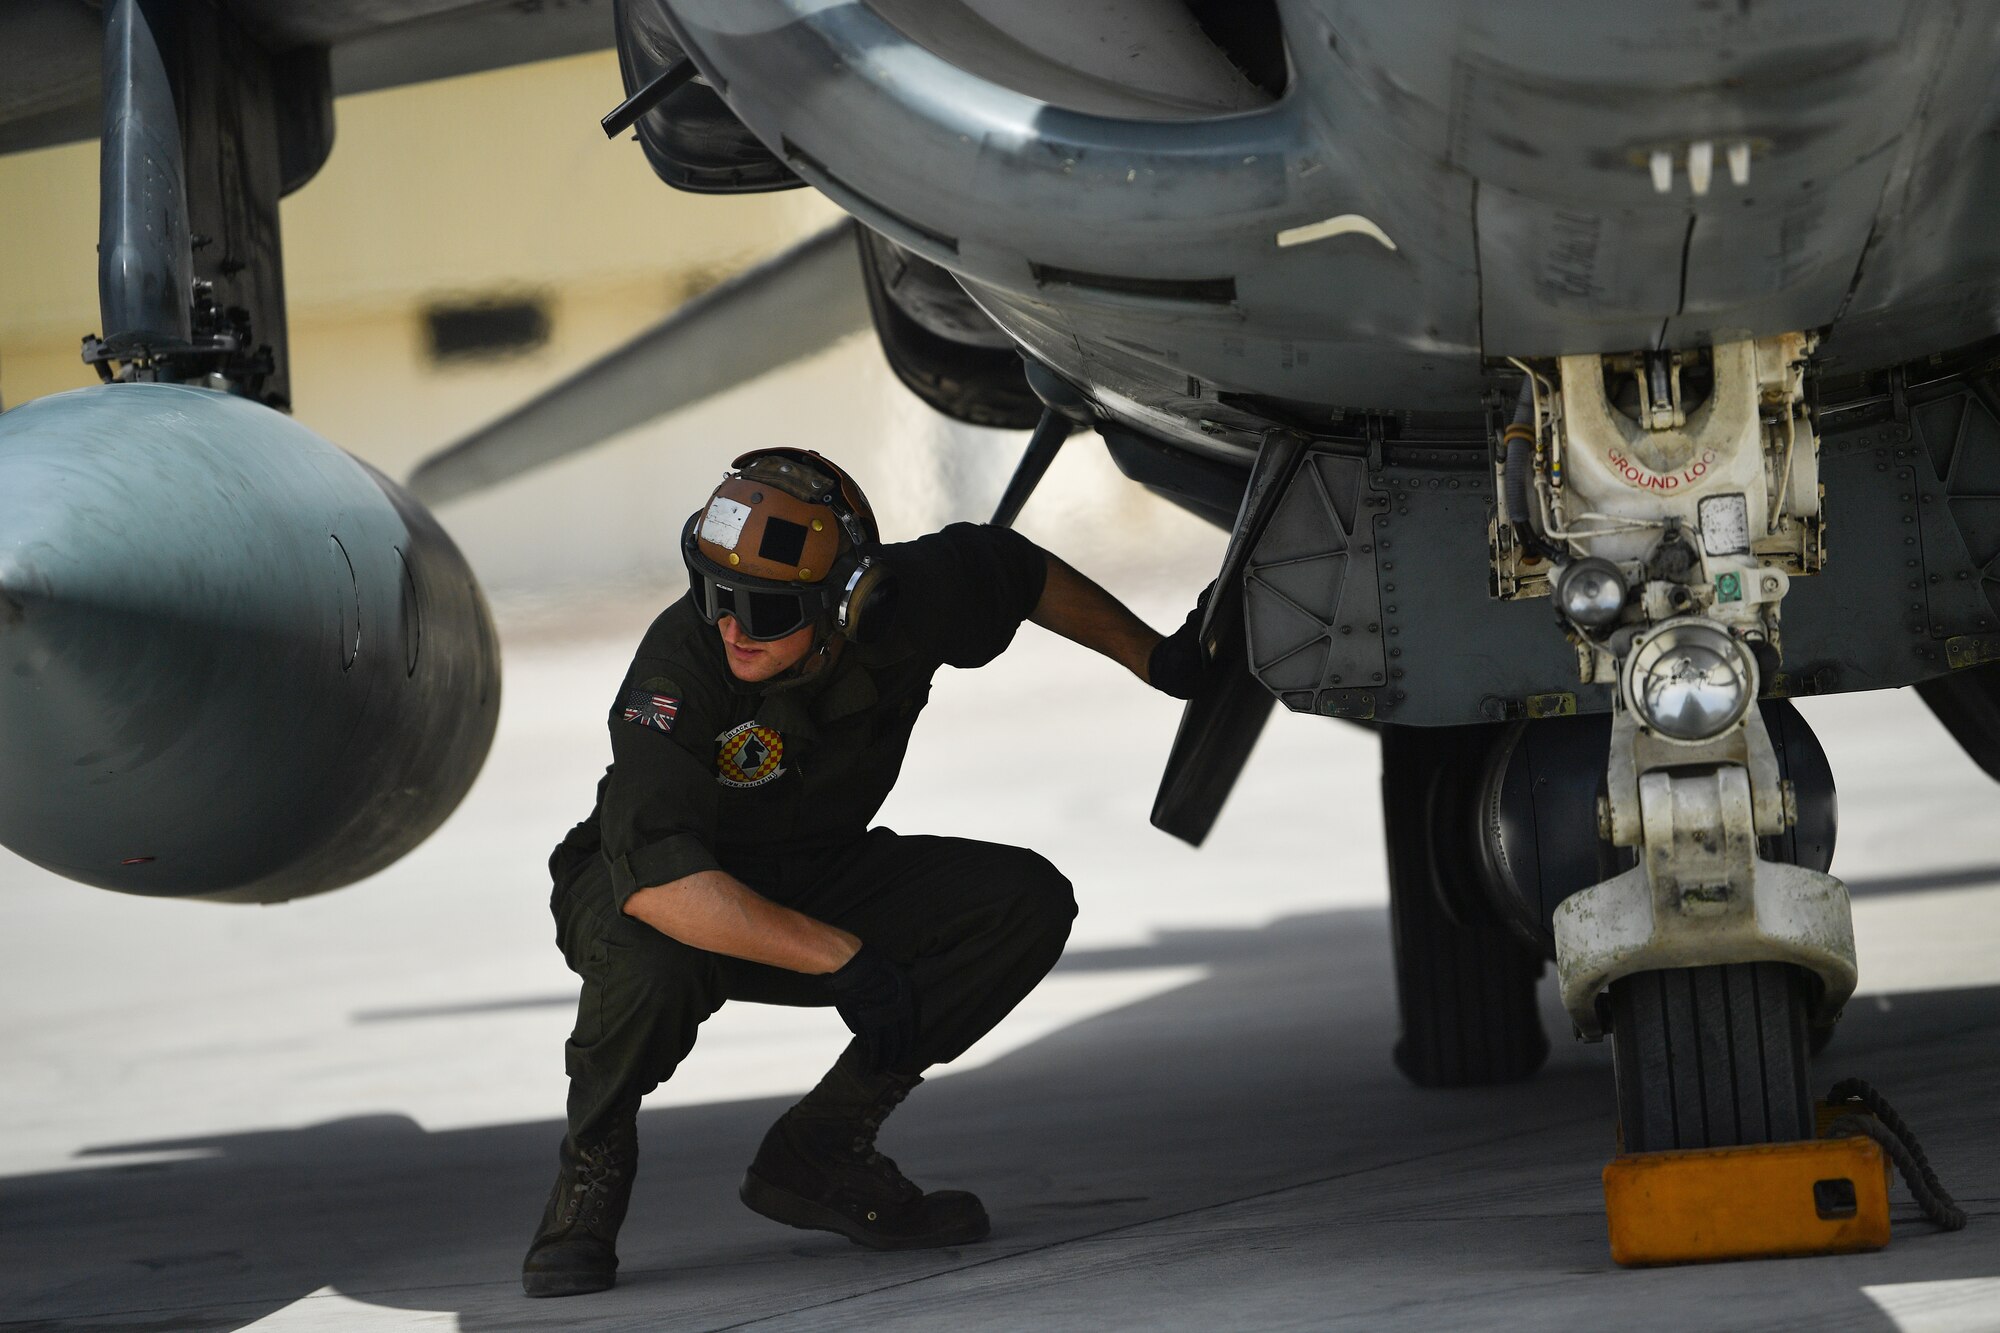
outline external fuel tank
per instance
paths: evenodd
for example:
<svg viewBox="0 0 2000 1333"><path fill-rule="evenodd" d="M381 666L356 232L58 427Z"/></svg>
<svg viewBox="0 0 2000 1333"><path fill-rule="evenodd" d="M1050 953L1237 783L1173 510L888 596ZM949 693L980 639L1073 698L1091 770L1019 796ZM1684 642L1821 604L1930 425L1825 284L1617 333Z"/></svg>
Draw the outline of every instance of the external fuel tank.
<svg viewBox="0 0 2000 1333"><path fill-rule="evenodd" d="M500 654L489 610L464 558L429 513L397 485L282 414L225 392L138 382L90 388L36 400L0 415L0 843L54 872L96 886L142 895L272 903L338 888L382 869L422 841L457 805L480 770L496 728Z"/></svg>

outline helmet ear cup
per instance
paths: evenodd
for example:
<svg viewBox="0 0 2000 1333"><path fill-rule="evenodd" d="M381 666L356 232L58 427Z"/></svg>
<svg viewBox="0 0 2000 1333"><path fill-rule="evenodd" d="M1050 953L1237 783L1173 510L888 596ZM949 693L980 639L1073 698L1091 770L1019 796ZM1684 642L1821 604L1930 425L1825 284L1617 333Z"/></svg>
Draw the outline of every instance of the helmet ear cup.
<svg viewBox="0 0 2000 1333"><path fill-rule="evenodd" d="M836 608L835 625L840 636L858 644L878 642L887 634L897 598L897 581L892 569L876 557L862 556L850 578Z"/></svg>

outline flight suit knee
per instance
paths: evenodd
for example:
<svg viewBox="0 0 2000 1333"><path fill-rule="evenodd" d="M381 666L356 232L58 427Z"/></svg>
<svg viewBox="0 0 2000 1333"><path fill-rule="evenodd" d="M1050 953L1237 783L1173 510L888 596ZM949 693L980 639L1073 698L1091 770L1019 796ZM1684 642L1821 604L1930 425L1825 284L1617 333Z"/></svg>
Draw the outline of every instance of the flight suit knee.
<svg viewBox="0 0 2000 1333"><path fill-rule="evenodd" d="M922 1017L919 1050L922 1064L948 1063L991 1029L1040 982L1061 956L1077 909L1069 880L1043 857L1026 849L988 844L968 853L955 870L962 876L963 892L949 896L957 905L933 949L922 952L911 967Z"/></svg>
<svg viewBox="0 0 2000 1333"><path fill-rule="evenodd" d="M1077 909L1071 882L1043 856L1026 849L997 845L981 870L989 909L981 915L987 919L989 965L1008 976L1009 989L1019 977L1030 986L1055 965L1066 944Z"/></svg>
<svg viewBox="0 0 2000 1333"><path fill-rule="evenodd" d="M581 1142L634 1116L641 1098L669 1077L694 1044L699 1025L722 1005L724 996L717 956L682 944L622 915L594 939L580 945L572 962L582 979L576 1025L565 1047L565 1065L571 1081L571 1133Z"/></svg>
<svg viewBox="0 0 2000 1333"><path fill-rule="evenodd" d="M1008 892L1010 913L1025 920L1035 933L1055 938L1058 950L1066 939L1078 910L1071 881L1045 857L1028 849L1007 847L1005 856L996 858L995 878Z"/></svg>

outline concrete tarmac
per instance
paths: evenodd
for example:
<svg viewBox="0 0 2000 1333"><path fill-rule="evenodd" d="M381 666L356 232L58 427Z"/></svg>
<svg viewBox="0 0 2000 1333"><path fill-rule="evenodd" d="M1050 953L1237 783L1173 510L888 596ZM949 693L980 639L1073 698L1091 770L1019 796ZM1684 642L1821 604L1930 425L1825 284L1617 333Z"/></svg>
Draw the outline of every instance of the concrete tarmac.
<svg viewBox="0 0 2000 1333"><path fill-rule="evenodd" d="M142 901L71 885L9 860L0 878L0 1330L1657 1328L2000 1329L2000 949L2000 796L1908 693L1823 700L1810 709L1841 782L1841 873L1854 887L1864 987L1814 1078L1869 1077L1902 1108L1974 1222L1955 1236L1933 1233L1897 1186L1894 1244L1878 1255L1624 1272L1609 1262L1597 1172L1614 1151L1608 1049L1572 1043L1544 982L1554 1053L1542 1075L1516 1087L1438 1093L1408 1087L1388 1062L1395 1030L1372 736L1280 713L1206 849L1187 850L1145 824L1178 707L1034 628L994 667L942 674L885 824L1020 842L1043 850L1075 880L1084 915L1058 973L984 1044L916 1093L882 1141L920 1182L977 1189L996 1220L992 1239L963 1249L886 1256L750 1215L733 1193L764 1128L838 1050L845 1035L830 1012L729 1007L641 1116L642 1166L616 1291L549 1303L520 1297L517 1266L553 1173L572 982L551 944L541 860L588 799L607 752L601 715L649 609L635 603L592 621L510 632L501 740L467 804L429 844L378 878L325 898L269 909ZM1157 624L1178 618L1162 595L1140 599Z"/></svg>

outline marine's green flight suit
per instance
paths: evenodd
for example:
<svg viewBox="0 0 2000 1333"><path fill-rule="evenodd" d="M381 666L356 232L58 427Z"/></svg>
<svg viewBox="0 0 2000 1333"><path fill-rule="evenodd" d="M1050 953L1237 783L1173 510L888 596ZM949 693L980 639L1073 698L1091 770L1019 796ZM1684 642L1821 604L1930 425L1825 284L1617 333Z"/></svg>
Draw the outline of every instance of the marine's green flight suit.
<svg viewBox="0 0 2000 1333"><path fill-rule="evenodd" d="M1042 550L1010 530L961 524L881 552L899 581L892 633L879 645L846 644L831 665L798 679L746 685L730 673L717 629L702 622L687 597L667 608L649 628L609 714L614 756L591 816L573 829L551 857L558 942L584 983L568 1052L570 1142L589 1145L629 1124L642 1096L667 1078L692 1046L699 1023L729 999L811 1005L831 1002L821 979L690 948L621 912L631 892L718 867L777 902L846 930L909 967L919 1009L918 1048L905 1073L954 1058L1001 1019L1054 966L1076 910L1068 880L1033 851L961 839L907 836L867 827L899 775L909 736L939 665L982 666L1005 648L1040 597L1046 565Z"/></svg>

